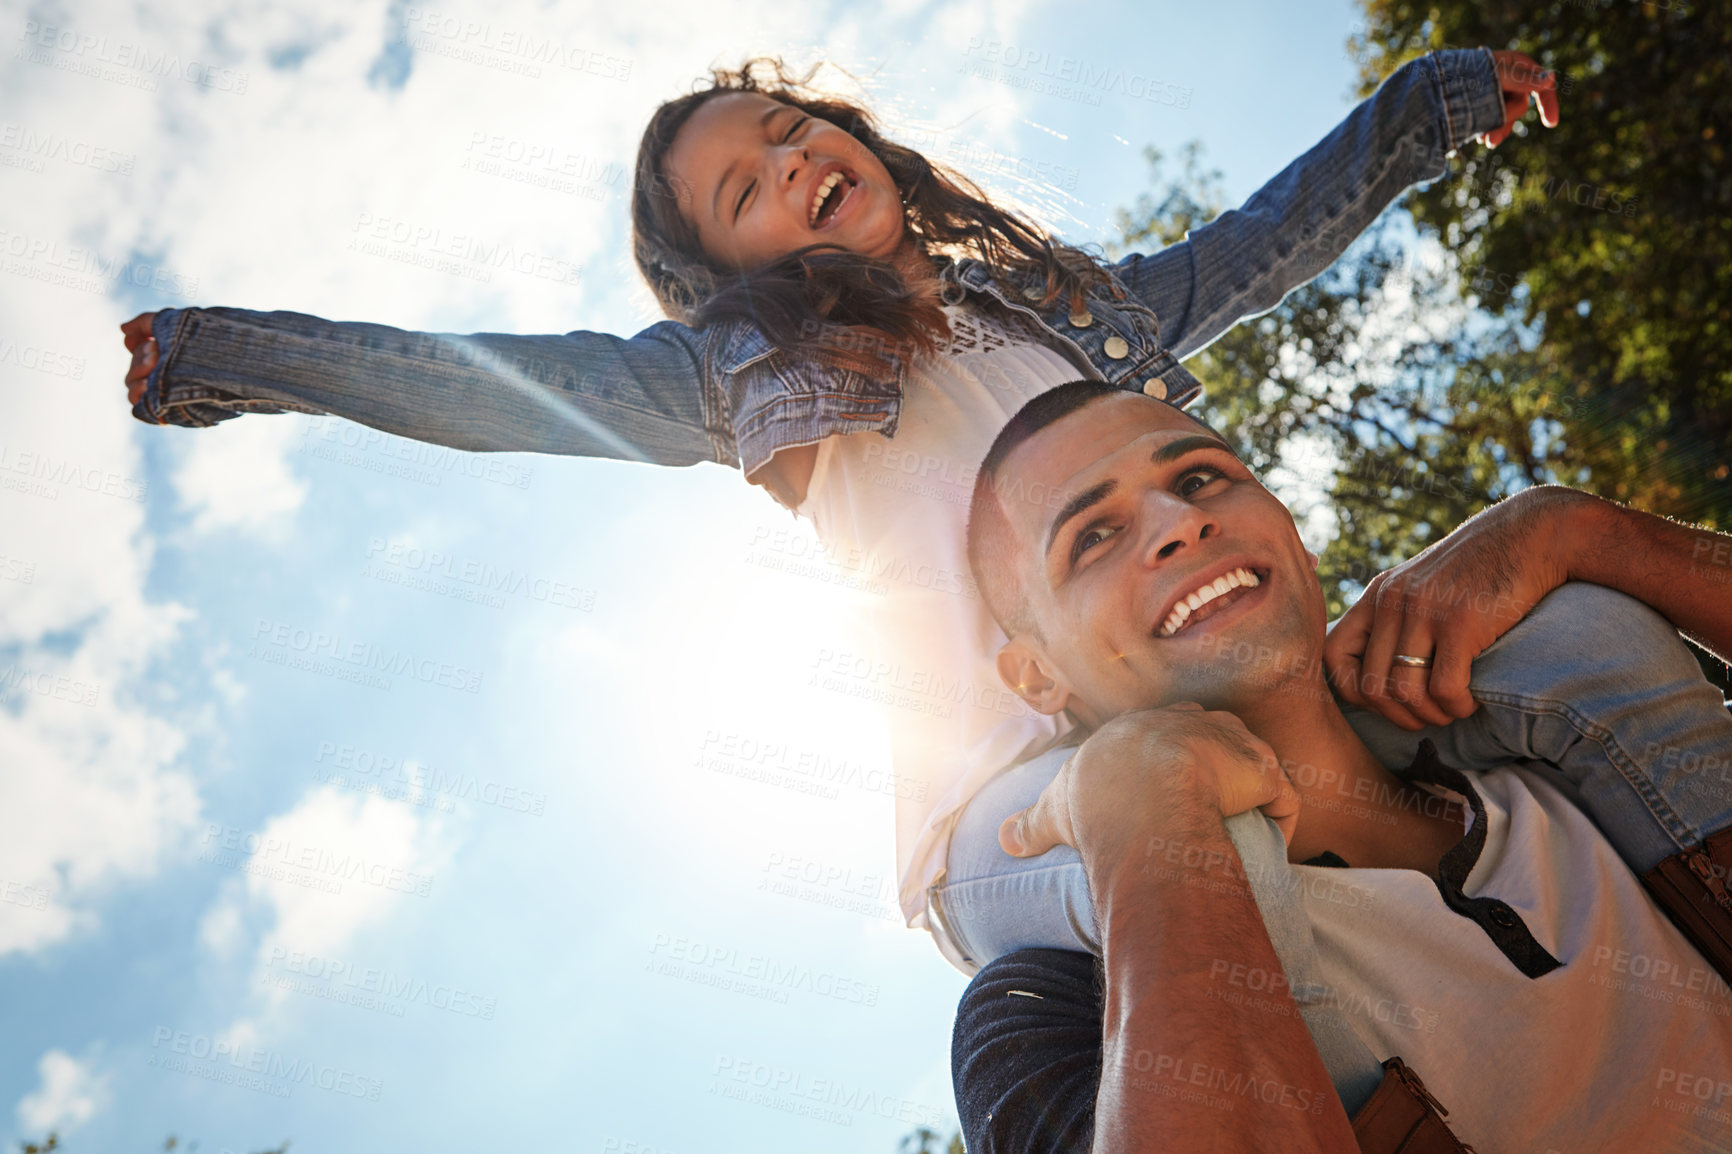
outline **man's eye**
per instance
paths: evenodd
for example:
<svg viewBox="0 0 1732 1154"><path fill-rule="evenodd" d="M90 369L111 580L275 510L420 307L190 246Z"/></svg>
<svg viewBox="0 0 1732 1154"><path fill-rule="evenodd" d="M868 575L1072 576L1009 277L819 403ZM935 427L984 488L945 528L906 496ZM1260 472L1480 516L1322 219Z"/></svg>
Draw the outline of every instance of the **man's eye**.
<svg viewBox="0 0 1732 1154"><path fill-rule="evenodd" d="M1106 525L1093 525L1081 532L1073 542L1071 553L1071 562L1073 566L1082 555L1118 531Z"/></svg>
<svg viewBox="0 0 1732 1154"><path fill-rule="evenodd" d="M1214 480L1221 478L1224 474L1216 469L1204 467L1192 470L1183 475L1180 479L1176 491L1182 496L1188 497Z"/></svg>

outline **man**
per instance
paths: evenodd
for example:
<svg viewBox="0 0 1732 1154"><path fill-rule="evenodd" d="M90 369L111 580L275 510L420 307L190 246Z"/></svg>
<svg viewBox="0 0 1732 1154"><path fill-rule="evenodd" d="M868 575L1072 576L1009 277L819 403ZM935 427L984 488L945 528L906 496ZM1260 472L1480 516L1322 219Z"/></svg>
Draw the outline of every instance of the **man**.
<svg viewBox="0 0 1732 1154"><path fill-rule="evenodd" d="M1732 1147L1732 1001L1715 1000L1711 966L1661 913L1608 843L1558 786L1527 767L1498 768L1470 781L1425 749L1404 780L1377 759L1348 724L1321 677L1325 622L1322 594L1290 515L1211 432L1176 409L1137 395L1082 384L1041 399L1049 419L986 468L976 494L1059 489L1075 496L1059 509L1013 500L977 501L969 532L984 591L1010 636L999 669L1035 709L1067 709L1095 731L1028 812L1005 824L1005 849L1026 855L1069 844L1079 852L1100 925L1105 977L1104 1024L1085 955L1016 954L983 970L958 1013L957 1093L971 1149L1134 1149L1357 1150L1353 1129L1300 1017L1254 900L1234 879L1238 859L1221 819L1259 806L1282 827L1296 872L1335 875L1354 902L1302 890L1326 981L1354 1005L1407 1007L1407 1013L1349 1015L1367 1046L1406 1061L1451 1111L1452 1129L1482 1150L1722 1150ZM1679 625L1719 629L1724 608L1663 592ZM1365 804L1343 807L1315 786L1328 775ZM1685 975L1684 989L1629 978Z"/></svg>

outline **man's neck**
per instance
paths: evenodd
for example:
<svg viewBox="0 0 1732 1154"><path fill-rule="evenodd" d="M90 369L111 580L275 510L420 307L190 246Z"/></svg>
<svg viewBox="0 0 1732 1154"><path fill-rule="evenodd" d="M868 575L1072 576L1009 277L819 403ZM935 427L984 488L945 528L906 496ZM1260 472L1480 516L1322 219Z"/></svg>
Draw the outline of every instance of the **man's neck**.
<svg viewBox="0 0 1732 1154"><path fill-rule="evenodd" d="M1358 737L1320 681L1314 684L1319 699L1313 702L1276 692L1235 710L1250 730L1271 745L1301 798L1301 809L1288 860L1301 863L1328 850L1355 867L1414 869L1435 877L1438 858L1463 835L1464 809L1401 780L1383 766Z"/></svg>

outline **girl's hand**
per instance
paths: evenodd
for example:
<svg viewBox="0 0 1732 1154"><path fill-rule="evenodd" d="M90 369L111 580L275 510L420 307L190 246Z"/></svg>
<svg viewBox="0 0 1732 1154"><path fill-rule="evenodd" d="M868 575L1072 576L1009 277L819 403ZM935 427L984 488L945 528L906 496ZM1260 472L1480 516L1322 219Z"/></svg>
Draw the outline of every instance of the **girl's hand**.
<svg viewBox="0 0 1732 1154"><path fill-rule="evenodd" d="M1492 51L1505 105L1505 121L1503 127L1477 136L1488 146L1494 148L1506 138L1525 113L1531 100L1539 106L1543 126L1550 128L1557 125L1559 118L1556 74L1542 68L1526 54L1509 51Z"/></svg>
<svg viewBox="0 0 1732 1154"><path fill-rule="evenodd" d="M157 344L151 333L156 312L146 312L139 315L120 325L127 350L132 354L131 364L125 376L129 402L136 407L144 399L146 379L155 366L158 354Z"/></svg>

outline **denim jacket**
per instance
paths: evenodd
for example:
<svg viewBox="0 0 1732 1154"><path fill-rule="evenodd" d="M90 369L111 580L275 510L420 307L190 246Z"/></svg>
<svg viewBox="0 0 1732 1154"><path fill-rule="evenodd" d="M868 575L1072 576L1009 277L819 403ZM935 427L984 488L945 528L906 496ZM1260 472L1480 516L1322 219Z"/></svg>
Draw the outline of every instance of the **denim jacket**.
<svg viewBox="0 0 1732 1154"><path fill-rule="evenodd" d="M202 427L248 412L330 413L413 439L470 451L532 451L688 465L710 460L742 469L748 479L778 451L839 433L896 431L903 391L902 373L881 378L803 360L773 347L749 322L699 329L664 320L629 338L585 331L556 335L415 333L363 322L333 322L300 313L211 307L161 310L153 323L160 356L134 415L147 422ZM1003 282L978 260L941 261L947 300L982 292L1039 320L1083 376L1185 403L1200 393L1199 383L1180 363L1240 320L1272 308L1292 289L1320 273L1404 188L1443 174L1449 154L1475 135L1501 126L1505 114L1492 55L1479 49L1438 51L1401 67L1337 127L1245 202L1153 256L1131 255L1110 266L1111 282L1074 315L1065 300L1037 311L1024 284Z"/></svg>

